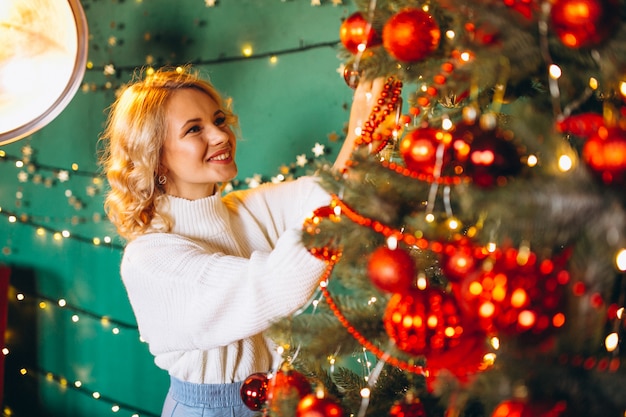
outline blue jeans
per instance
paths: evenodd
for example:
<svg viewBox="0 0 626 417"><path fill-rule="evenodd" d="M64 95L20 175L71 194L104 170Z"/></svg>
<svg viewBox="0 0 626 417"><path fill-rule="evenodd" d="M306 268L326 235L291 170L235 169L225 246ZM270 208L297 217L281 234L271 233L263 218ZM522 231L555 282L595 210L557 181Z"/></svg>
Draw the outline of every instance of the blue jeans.
<svg viewBox="0 0 626 417"><path fill-rule="evenodd" d="M161 417L251 417L258 414L246 407L241 398L240 391L243 382L224 384L198 384L186 382L171 377L170 388L164 403Z"/></svg>

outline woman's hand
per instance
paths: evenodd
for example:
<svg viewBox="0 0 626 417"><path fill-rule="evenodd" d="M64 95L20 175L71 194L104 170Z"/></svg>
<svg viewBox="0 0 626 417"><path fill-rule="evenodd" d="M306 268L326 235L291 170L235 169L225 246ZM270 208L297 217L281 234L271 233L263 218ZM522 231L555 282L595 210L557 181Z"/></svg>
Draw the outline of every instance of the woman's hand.
<svg viewBox="0 0 626 417"><path fill-rule="evenodd" d="M334 168L340 170L344 169L354 149L355 140L360 134L358 133L368 119L385 85L385 77L380 77L372 80L361 79L355 91L351 108L348 130L346 138L334 164Z"/></svg>

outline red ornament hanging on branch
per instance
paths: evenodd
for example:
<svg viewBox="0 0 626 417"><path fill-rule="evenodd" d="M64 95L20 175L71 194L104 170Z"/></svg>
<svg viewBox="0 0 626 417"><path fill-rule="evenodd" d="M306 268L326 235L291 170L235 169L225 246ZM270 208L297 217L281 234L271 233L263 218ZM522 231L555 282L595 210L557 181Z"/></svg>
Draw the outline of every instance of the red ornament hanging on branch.
<svg viewBox="0 0 626 417"><path fill-rule="evenodd" d="M486 257L481 253L468 254L467 247L460 246L460 255L473 257L472 261L466 262L472 266L466 270L464 277L452 275L451 285L464 314L474 319L481 328L491 333L546 335L548 330L561 327L565 321L562 302L565 286L569 281L569 274L565 268L569 255L569 250L554 259L538 260L534 253L525 249L521 251L513 248L495 252ZM457 253L449 248L442 255L442 265L452 265Z"/></svg>
<svg viewBox="0 0 626 417"><path fill-rule="evenodd" d="M448 166L451 159L451 155L449 151L452 138L451 134L448 132L429 127L424 127L412 131L406 134L400 143L399 150L406 167L413 172L420 174L440 176L444 167Z"/></svg>
<svg viewBox="0 0 626 417"><path fill-rule="evenodd" d="M605 183L619 185L626 183L626 131L616 127L608 127L601 126L594 135L587 139L582 150L582 158L593 172Z"/></svg>
<svg viewBox="0 0 626 417"><path fill-rule="evenodd" d="M383 319L385 330L398 349L415 356L424 356L426 360L426 368L431 379L435 377L444 369L462 380L480 369L486 352L486 334L474 326L470 320L466 319L459 309L455 300L451 295L435 288L428 288L424 290L413 290L403 294L394 294L388 303Z"/></svg>
<svg viewBox="0 0 626 417"><path fill-rule="evenodd" d="M267 400L267 396L268 378L266 373L254 373L245 379L240 390L241 397L244 403L250 410L255 411L261 410L264 406Z"/></svg>
<svg viewBox="0 0 626 417"><path fill-rule="evenodd" d="M415 264L413 259L408 252L401 248L391 249L386 246L381 246L370 254L367 266L368 275L374 285L382 291L393 293L404 293L410 289L415 276Z"/></svg>
<svg viewBox="0 0 626 417"><path fill-rule="evenodd" d="M397 13L390 18L383 27L382 40L384 48L391 56L399 61L406 62L412 62L421 60L427 57L438 48L441 35L439 26L432 16L428 13L421 9L413 8L407 8Z"/></svg>
<svg viewBox="0 0 626 417"><path fill-rule="evenodd" d="M612 35L618 24L620 15L619 4L618 0L557 0L551 5L550 21L552 28L556 35L565 46L573 48L581 48L594 47L604 42Z"/></svg>
<svg viewBox="0 0 626 417"><path fill-rule="evenodd" d="M506 138L500 129L482 129L479 124L469 124L463 123L458 125L454 134L455 140L463 141L454 145L456 149L464 149L456 154L457 158L465 167L465 174L472 178L473 183L481 187L491 187L505 182L507 178L519 174L522 167L520 156L514 143ZM462 142L469 146L461 146Z"/></svg>
<svg viewBox="0 0 626 417"><path fill-rule="evenodd" d="M379 35L374 29L361 12L355 12L342 22L339 33L341 42L347 50L354 54L358 53L359 49L363 51L367 48L379 45L381 43L381 39Z"/></svg>
<svg viewBox="0 0 626 417"><path fill-rule="evenodd" d="M340 417L344 416L344 412L339 403L333 398L325 395L321 395L318 393L311 393L302 398L298 404L296 410L296 417Z"/></svg>
<svg viewBox="0 0 626 417"><path fill-rule="evenodd" d="M395 403L391 408L389 412L389 417L427 417L425 409L423 404L419 398L413 394L414 393L409 392L404 399Z"/></svg>
<svg viewBox="0 0 626 417"><path fill-rule="evenodd" d="M312 392L312 388L309 382L305 376L299 372L295 370L292 366L285 362L277 372L268 379L267 392L267 401L270 409L275 409L279 408L282 401L299 401L305 396Z"/></svg>

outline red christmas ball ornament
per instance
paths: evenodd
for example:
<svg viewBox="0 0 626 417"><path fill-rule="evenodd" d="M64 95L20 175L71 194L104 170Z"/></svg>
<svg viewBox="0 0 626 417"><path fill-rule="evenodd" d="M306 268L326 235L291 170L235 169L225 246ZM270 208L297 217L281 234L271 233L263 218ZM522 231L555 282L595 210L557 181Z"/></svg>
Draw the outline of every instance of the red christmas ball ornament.
<svg viewBox="0 0 626 417"><path fill-rule="evenodd" d="M381 41L380 37L361 12L355 12L342 22L339 33L341 42L346 49L354 54L358 53L360 47L362 52L366 48L379 45Z"/></svg>
<svg viewBox="0 0 626 417"><path fill-rule="evenodd" d="M401 401L396 402L391 408L389 412L389 417L427 417L424 406L420 399L412 395L410 395Z"/></svg>
<svg viewBox="0 0 626 417"><path fill-rule="evenodd" d="M429 175L434 175L437 167L440 167L440 174L441 168L447 164L450 159L450 154L448 150L452 137L449 132L439 130L429 127L414 130L405 135L401 141L399 147L400 153L404 161L406 167L410 170L417 173Z"/></svg>
<svg viewBox="0 0 626 417"><path fill-rule="evenodd" d="M497 405L492 414L491 417L559 417L566 414L567 406L566 402L560 401L552 403L534 403L529 401L525 401L521 399L511 399L503 401Z"/></svg>
<svg viewBox="0 0 626 417"><path fill-rule="evenodd" d="M401 248L391 249L386 246L381 246L370 255L367 266L367 270L369 278L375 286L383 291L394 293L402 293L407 291L411 286L415 276L415 262L408 252Z"/></svg>
<svg viewBox="0 0 626 417"><path fill-rule="evenodd" d="M573 48L584 48L597 46L610 37L618 24L620 15L619 4L618 0L555 0L552 5L550 16L550 21L552 28L556 35L564 45Z"/></svg>
<svg viewBox="0 0 626 417"><path fill-rule="evenodd" d="M600 127L594 135L587 140L583 146L582 153L582 158L593 172L601 178L604 183L621 185L626 182L626 131L616 127Z"/></svg>
<svg viewBox="0 0 626 417"><path fill-rule="evenodd" d="M244 381L240 391L241 398L246 406L253 411L257 411L262 409L267 399L268 378L266 373L254 373L247 377Z"/></svg>
<svg viewBox="0 0 626 417"><path fill-rule="evenodd" d="M505 139L499 129L484 130L477 124L470 125L462 124L456 128L455 137L470 145L466 153L457 155L458 160L465 162L465 173L472 178L474 184L486 188L505 182L507 177L517 175L521 170L522 166L520 156L515 145L510 141Z"/></svg>
<svg viewBox="0 0 626 417"><path fill-rule="evenodd" d="M296 409L296 417L342 417L344 414L343 410L337 401L329 397L313 393L307 395L300 400Z"/></svg>
<svg viewBox="0 0 626 417"><path fill-rule="evenodd" d="M535 254L525 250L521 252L513 247L505 250L496 252L482 262L482 266L459 282L453 282L452 287L463 313L474 320L485 332L501 332L509 334L519 334L534 335L528 341L535 341L537 336L546 336L548 330L561 327L565 321L563 305L565 285L569 282L569 274L565 268L570 252L566 251L553 259L538 260Z"/></svg>
<svg viewBox="0 0 626 417"><path fill-rule="evenodd" d="M328 206L318 208L308 217L303 221L303 230L310 235L315 235L321 232L320 226L319 226L323 219L328 219L332 221L338 221L339 217L334 213L334 207ZM317 247L309 248L310 253L319 259L330 262L336 260L340 250L336 248L333 248L332 241L322 247Z"/></svg>
<svg viewBox="0 0 626 417"><path fill-rule="evenodd" d="M383 27L382 40L385 50L394 58L399 61L406 62L412 62L422 60L433 52L438 48L441 35L440 29L437 23L430 14L421 9L413 8L407 8L397 13L390 18Z"/></svg>
<svg viewBox="0 0 626 417"><path fill-rule="evenodd" d="M468 239L463 238L459 241L451 243L445 245L442 254L441 264L444 275L452 281L460 281L473 273L482 266L482 261L487 256L487 252L481 247L475 245Z"/></svg>
<svg viewBox="0 0 626 417"><path fill-rule="evenodd" d="M289 364L285 363L281 367L275 374L268 379L267 399L269 402L293 399L299 400L313 391L309 382L305 376L292 368Z"/></svg>
<svg viewBox="0 0 626 417"><path fill-rule="evenodd" d="M603 114L593 113L589 113L585 113L574 115L567 117L562 120L557 121L556 127L559 132L587 138L595 134L600 128L605 126Z"/></svg>
<svg viewBox="0 0 626 417"><path fill-rule="evenodd" d="M444 368L461 380L480 369L486 349L484 332L476 328L469 318L464 317L458 307L454 297L436 288L428 288L424 290L412 290L405 294L394 294L388 302L383 319L385 330L398 349L412 355L425 357L430 379L436 377Z"/></svg>

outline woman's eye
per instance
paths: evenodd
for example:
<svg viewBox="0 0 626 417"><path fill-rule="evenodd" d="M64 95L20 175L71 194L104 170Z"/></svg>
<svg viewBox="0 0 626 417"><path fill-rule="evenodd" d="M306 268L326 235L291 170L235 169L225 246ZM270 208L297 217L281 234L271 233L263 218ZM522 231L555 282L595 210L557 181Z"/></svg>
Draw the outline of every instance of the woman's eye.
<svg viewBox="0 0 626 417"><path fill-rule="evenodd" d="M215 119L214 123L216 126L221 127L225 126L226 124L226 117L224 116L219 116Z"/></svg>
<svg viewBox="0 0 626 417"><path fill-rule="evenodd" d="M201 127L198 125L194 125L188 129L186 133L188 134L191 133L196 133L200 131L201 131Z"/></svg>

